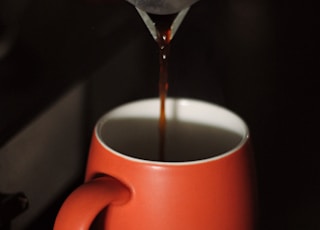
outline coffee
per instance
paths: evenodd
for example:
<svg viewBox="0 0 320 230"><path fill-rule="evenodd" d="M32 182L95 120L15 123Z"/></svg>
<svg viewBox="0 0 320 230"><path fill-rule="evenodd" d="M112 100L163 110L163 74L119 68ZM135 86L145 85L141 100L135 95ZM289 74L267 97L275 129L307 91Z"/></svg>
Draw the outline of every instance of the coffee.
<svg viewBox="0 0 320 230"><path fill-rule="evenodd" d="M166 125L165 106L165 102L168 90L168 63L170 50L171 32L171 26L174 20L178 14L163 15L149 14L149 16L155 24L157 35L156 41L158 45L159 49L159 86L160 108L160 112L158 128L159 130L159 149L158 151L159 159L163 158L165 154L165 143L166 129L167 123Z"/></svg>
<svg viewBox="0 0 320 230"><path fill-rule="evenodd" d="M164 151L165 155L160 157L158 152L159 146L158 126L158 119L124 118L119 119L112 119L107 122L101 127L100 132L101 138L106 145L118 152L135 158L154 161L177 162L182 162L198 160L210 158L226 152L232 149L238 145L243 138L240 134L217 127L207 125L175 120L173 119L167 119L167 124Z"/></svg>

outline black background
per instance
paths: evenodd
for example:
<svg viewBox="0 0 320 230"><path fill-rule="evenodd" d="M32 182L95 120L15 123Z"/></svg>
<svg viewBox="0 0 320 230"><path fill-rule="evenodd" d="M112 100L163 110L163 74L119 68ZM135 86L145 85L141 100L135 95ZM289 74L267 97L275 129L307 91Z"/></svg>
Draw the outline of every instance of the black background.
<svg viewBox="0 0 320 230"><path fill-rule="evenodd" d="M320 222L318 218L320 211L319 127L319 73L320 55L318 31L320 27L318 9L313 2L232 0L225 1L200 0L191 9L172 42L169 96L190 97L202 99L221 104L235 111L247 121L250 129L254 147L258 180L259 202L259 229L296 229L307 230L320 229ZM98 117L108 109L124 102L140 98L157 96L157 80L158 73L156 45L133 7L124 1L61 1L42 1L34 0L26 1L23 9L12 18L3 10L9 1L1 0L0 5L0 35L3 36L10 29L16 31L14 43L8 54L0 60L0 145L5 143L37 114L49 106L63 93L79 82L88 81L88 130L90 130ZM11 8L18 9L21 5L17 4ZM55 213L48 217L54 218Z"/></svg>

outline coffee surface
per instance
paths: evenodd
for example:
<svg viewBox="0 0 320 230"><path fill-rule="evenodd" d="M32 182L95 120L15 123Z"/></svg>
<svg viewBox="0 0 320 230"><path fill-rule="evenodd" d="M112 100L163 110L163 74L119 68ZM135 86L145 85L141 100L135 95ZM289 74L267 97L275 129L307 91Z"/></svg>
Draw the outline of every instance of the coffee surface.
<svg viewBox="0 0 320 230"><path fill-rule="evenodd" d="M232 149L238 145L242 138L239 134L219 128L200 124L171 120L167 120L167 127L165 137L165 143L163 156L159 157L159 144L158 119L114 119L105 123L100 132L102 141L111 148L120 153L129 156L140 159L156 161L171 162L184 162L205 159L222 154Z"/></svg>

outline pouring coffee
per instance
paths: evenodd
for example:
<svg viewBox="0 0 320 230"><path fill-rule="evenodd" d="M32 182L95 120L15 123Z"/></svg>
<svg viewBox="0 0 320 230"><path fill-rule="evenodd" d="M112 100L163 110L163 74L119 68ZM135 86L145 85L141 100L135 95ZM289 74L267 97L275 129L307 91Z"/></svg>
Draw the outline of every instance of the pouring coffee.
<svg viewBox="0 0 320 230"><path fill-rule="evenodd" d="M166 114L165 103L167 95L168 89L168 68L170 52L170 47L171 41L187 13L189 9L189 7L186 8L177 13L169 14L160 14L148 13L136 7L137 10L154 39L158 43L159 57L159 88L160 108L159 125L158 123L159 131L159 158L164 160L165 150L166 128L167 124L166 119ZM184 2L187 3L187 1Z"/></svg>
<svg viewBox="0 0 320 230"><path fill-rule="evenodd" d="M145 8L144 3L153 3L146 1L130 1L134 4L143 4L136 7L158 45L160 69L159 90L160 97L155 99L146 99L122 105L106 113L97 123L94 130L86 170L85 183L77 188L66 200L60 210L55 223L54 230L90 229L117 230L161 230L165 229L184 230L200 229L205 230L254 230L255 206L254 178L252 168L251 149L248 129L244 121L234 113L218 105L196 100L167 98L168 82L168 59L171 39L194 1L186 1L176 7L170 6L170 10L160 12L149 6ZM170 1L152 1L162 5Z"/></svg>

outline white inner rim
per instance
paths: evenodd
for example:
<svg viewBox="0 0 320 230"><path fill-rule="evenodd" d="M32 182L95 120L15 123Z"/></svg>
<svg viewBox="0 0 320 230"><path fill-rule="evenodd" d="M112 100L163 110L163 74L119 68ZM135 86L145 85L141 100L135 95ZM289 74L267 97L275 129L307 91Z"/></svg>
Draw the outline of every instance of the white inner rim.
<svg viewBox="0 0 320 230"><path fill-rule="evenodd" d="M156 164L175 165L197 164L198 163L220 159L234 152L238 149L241 148L248 138L249 134L247 126L243 120L236 114L220 106L202 101L191 99L178 99L166 98L166 115L167 119L174 119L223 128L223 129L232 131L238 134L242 137L240 142L235 146L225 153L202 160L189 161L185 162L164 162L140 159L128 156L117 151L111 148L102 141L101 132L103 125L111 119L132 118L146 118L157 119L159 116L160 104L159 99L146 99L125 104L114 109L104 115L98 122L95 128L95 135L97 135L99 141L103 146L114 154L132 161Z"/></svg>

